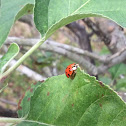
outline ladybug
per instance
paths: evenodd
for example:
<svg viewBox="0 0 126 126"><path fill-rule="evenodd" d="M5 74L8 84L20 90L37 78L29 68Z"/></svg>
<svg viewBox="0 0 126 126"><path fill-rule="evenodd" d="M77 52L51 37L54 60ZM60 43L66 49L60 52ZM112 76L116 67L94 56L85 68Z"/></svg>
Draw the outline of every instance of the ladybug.
<svg viewBox="0 0 126 126"><path fill-rule="evenodd" d="M76 71L79 65L75 63L71 64L68 66L67 67L65 70L65 73L67 77L67 78L71 77L69 78L74 79L75 75L76 75Z"/></svg>

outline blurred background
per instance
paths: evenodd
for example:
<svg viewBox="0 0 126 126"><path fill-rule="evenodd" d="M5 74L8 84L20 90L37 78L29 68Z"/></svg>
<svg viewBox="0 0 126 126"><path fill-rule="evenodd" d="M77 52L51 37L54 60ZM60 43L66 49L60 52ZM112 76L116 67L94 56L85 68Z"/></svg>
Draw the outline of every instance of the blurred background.
<svg viewBox="0 0 126 126"><path fill-rule="evenodd" d="M126 29L125 29L114 23L114 22L104 18L97 18L91 17L93 18L88 18L76 21L63 27L58 30L38 49L29 57L24 61L22 65L9 76L5 81L3 85L0 85L0 88L8 84L8 85L3 91L0 95L0 116L9 117L17 117L17 105L19 100L32 83L37 83L35 82L44 80L49 77L58 75L63 74L67 66L72 63L78 63L83 70L92 76L94 76L99 80L110 86L112 88L121 96L124 101L126 101ZM5 44L2 48L1 52L1 56L6 52L11 42L16 42L20 47L20 52L16 58L9 64L8 68L14 65L17 60L26 52L37 42L39 41L41 37L39 33L36 29L34 24L32 15L27 15L16 21L11 30Z"/></svg>

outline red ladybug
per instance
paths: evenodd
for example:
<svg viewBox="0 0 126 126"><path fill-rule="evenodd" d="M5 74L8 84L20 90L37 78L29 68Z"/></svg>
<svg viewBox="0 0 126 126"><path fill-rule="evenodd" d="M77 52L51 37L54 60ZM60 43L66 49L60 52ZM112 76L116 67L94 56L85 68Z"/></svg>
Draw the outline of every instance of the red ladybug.
<svg viewBox="0 0 126 126"><path fill-rule="evenodd" d="M69 65L69 67L68 65L65 71L65 73L67 77L67 78L71 77L69 78L74 79L75 75L76 75L76 71L79 65L75 63L72 64Z"/></svg>

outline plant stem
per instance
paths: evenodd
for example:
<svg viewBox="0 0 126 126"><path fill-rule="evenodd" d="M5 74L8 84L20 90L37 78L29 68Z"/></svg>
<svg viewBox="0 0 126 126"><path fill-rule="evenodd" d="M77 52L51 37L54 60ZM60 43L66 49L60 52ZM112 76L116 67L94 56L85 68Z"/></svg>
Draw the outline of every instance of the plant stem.
<svg viewBox="0 0 126 126"><path fill-rule="evenodd" d="M53 125L41 122L30 120L25 120L25 118L13 118L5 117L1 117L0 119L0 123L11 123L16 124L22 122L29 122L34 124L34 123L39 125L40 123L40 125L49 126L55 126Z"/></svg>
<svg viewBox="0 0 126 126"><path fill-rule="evenodd" d="M5 117L1 117L0 119L0 123L19 123L25 119L22 118L13 118Z"/></svg>
<svg viewBox="0 0 126 126"><path fill-rule="evenodd" d="M23 61L35 51L45 40L44 37L42 40L37 43L27 52L17 61L15 65L10 68L0 76L0 82L4 81L5 78L14 70L20 65Z"/></svg>

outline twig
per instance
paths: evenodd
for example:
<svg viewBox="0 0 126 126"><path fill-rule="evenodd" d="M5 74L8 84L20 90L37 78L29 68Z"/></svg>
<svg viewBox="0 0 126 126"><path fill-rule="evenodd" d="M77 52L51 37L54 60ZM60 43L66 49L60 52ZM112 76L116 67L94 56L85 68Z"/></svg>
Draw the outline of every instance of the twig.
<svg viewBox="0 0 126 126"><path fill-rule="evenodd" d="M105 71L109 68L115 65L125 61L126 59L126 47L123 47L125 48L121 50L121 51L116 53L109 58L108 59L108 63L107 64L103 64L100 66L99 66L97 70L98 70L98 74L104 73L104 71Z"/></svg>
<svg viewBox="0 0 126 126"><path fill-rule="evenodd" d="M48 48L48 44L50 46L54 46L58 48L58 47L66 50L69 51L73 52L79 55L87 56L93 59L95 59L101 62L105 63L107 58L107 56L100 56L94 53L90 52L86 50L81 50L83 49L78 48L68 45L59 43L51 40L47 40L43 45L38 48L43 49L45 49L45 47ZM22 39L14 37L8 37L7 41L6 39L6 44L11 44L9 43L15 42L20 45L32 46L38 42L40 40L38 39Z"/></svg>
<svg viewBox="0 0 126 126"><path fill-rule="evenodd" d="M58 43L56 43L52 41L47 41L46 43L52 46L56 45L54 46L58 47L68 50L66 51L70 51L74 53L77 53L78 55L87 56L91 58L99 61L105 63L107 58L107 56L100 56L94 53L90 52L86 50L83 50L79 48L73 47L69 45Z"/></svg>
<svg viewBox="0 0 126 126"><path fill-rule="evenodd" d="M122 29L121 27L114 22L110 20L101 18L100 19L98 18L93 18L95 19L95 23L91 20L89 19L91 18L85 18L87 19L83 19L83 20L89 28L91 28L94 33L103 41L112 54L114 54L118 52L123 49L126 45L126 37L123 30Z"/></svg>
<svg viewBox="0 0 126 126"><path fill-rule="evenodd" d="M101 29L98 27L100 26L95 23L89 18L86 18L81 20L90 28L90 30L91 28L93 32L97 35L99 36L97 37L100 37L102 41L104 41L107 46L110 42L111 41L109 36L103 33Z"/></svg>
<svg viewBox="0 0 126 126"><path fill-rule="evenodd" d="M112 66L114 66L116 64L123 62L126 58L126 53L125 49L126 47L120 51L116 53L111 56L105 57L107 56L100 56L90 52L82 50L78 48L73 47L69 45L59 43L49 40L47 40L43 45L39 47L40 49L48 51L54 52L67 57L68 58L76 62L77 62L83 66L90 71L91 71L91 73L95 75L103 73L105 73L103 72ZM39 40L33 39L26 39L12 38L8 38L7 42L5 43L9 43L9 39L10 40L17 42L17 44L22 45L32 46L32 44L33 44L37 41ZM84 56L91 56L89 57L99 60L97 61L102 61L103 63L103 64L96 68L96 67L84 58Z"/></svg>
<svg viewBox="0 0 126 126"><path fill-rule="evenodd" d="M85 59L81 52L80 52L81 54L81 55L76 52L72 52L72 51L68 49L70 49L68 45L64 44L57 43L53 41L49 40L47 40L43 45L39 47L40 49L53 52L57 53L66 57L74 61L79 63L80 65L84 66L87 70L91 72L92 74L97 75L97 70L95 66L91 63ZM16 39L14 40L13 38L13 42L14 41L18 44L30 45L37 41L38 40L32 39L26 39L28 40L23 39L23 42L21 41L22 39ZM78 48L78 53L79 51L80 50L82 50ZM7 41L6 44L8 41L7 39ZM73 48L75 47L70 47ZM86 54L85 52L84 54ZM76 48L75 49L76 51Z"/></svg>
<svg viewBox="0 0 126 126"><path fill-rule="evenodd" d="M123 48L123 49L109 57L109 61L111 61L115 58L120 56L122 53L126 51L126 47Z"/></svg>
<svg viewBox="0 0 126 126"><path fill-rule="evenodd" d="M11 101L4 99L0 98L0 102L2 102L6 104L11 104L9 105L17 106L17 103L15 103Z"/></svg>

